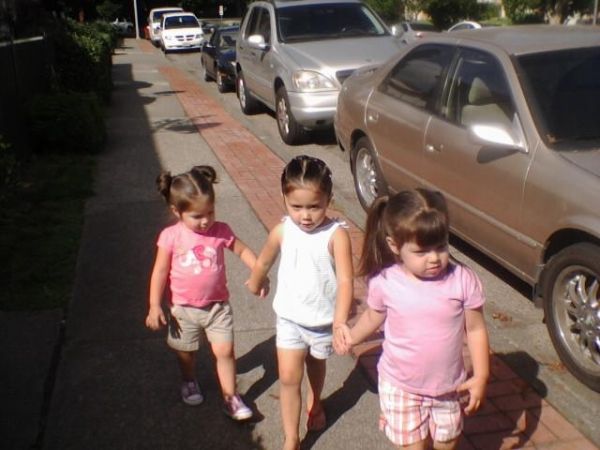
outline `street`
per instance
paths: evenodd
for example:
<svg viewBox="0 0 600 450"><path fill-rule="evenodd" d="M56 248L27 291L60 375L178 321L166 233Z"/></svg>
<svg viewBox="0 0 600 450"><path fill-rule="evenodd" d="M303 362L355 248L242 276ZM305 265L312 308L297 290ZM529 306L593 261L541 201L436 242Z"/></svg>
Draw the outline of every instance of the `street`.
<svg viewBox="0 0 600 450"><path fill-rule="evenodd" d="M531 288L470 246L454 239L452 243L452 254L475 270L482 279L487 296L486 315L492 349L542 396L596 444L600 444L600 429L596 426L600 413L600 394L589 389L571 376L560 362L552 346L544 323L541 309L536 309L531 300ZM347 159L337 145L332 132L319 132L309 144L291 147L281 141L273 113L266 112L247 117L241 112L235 92L219 94L215 83L203 81L201 74L200 57L198 53L166 55L169 62L192 75L206 93L210 95L233 117L270 148L279 158L286 161L299 154L306 154L322 158L333 170L335 206L358 226L363 227L365 215L355 195L352 176Z"/></svg>

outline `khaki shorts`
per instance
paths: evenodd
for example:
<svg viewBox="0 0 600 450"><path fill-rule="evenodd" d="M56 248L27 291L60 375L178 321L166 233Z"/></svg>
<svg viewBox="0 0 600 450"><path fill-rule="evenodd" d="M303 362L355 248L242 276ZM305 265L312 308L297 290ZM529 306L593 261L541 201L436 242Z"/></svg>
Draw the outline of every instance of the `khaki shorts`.
<svg viewBox="0 0 600 450"><path fill-rule="evenodd" d="M197 351L205 334L208 342L224 342L233 341L233 313L231 305L227 302L217 302L203 308L199 308L187 306L175 305L171 307L168 327L167 344L172 348L179 351Z"/></svg>

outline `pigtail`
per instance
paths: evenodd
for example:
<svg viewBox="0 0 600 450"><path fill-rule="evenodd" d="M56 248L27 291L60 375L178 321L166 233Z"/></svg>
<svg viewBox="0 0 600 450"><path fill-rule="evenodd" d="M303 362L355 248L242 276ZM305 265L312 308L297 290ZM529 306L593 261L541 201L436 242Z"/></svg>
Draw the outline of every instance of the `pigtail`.
<svg viewBox="0 0 600 450"><path fill-rule="evenodd" d="M190 171L191 174L205 178L210 184L218 183L216 170L212 166L206 165L201 165L199 166L194 166Z"/></svg>
<svg viewBox="0 0 600 450"><path fill-rule="evenodd" d="M156 178L156 182L158 193L164 198L167 203L169 203L170 197L170 190L173 178L169 172L163 172Z"/></svg>
<svg viewBox="0 0 600 450"><path fill-rule="evenodd" d="M385 196L375 200L368 212L367 221L363 246L359 263L358 275L371 279L384 269L394 263L394 256L389 247L386 241L386 230L383 221L384 212L389 202L389 197Z"/></svg>

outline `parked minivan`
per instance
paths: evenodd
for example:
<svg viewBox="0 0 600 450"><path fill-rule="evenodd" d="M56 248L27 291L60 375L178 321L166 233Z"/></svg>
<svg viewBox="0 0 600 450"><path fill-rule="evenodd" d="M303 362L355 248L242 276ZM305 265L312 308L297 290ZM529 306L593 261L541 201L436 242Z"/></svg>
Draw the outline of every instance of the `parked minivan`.
<svg viewBox="0 0 600 450"><path fill-rule="evenodd" d="M162 16L168 13L181 12L184 10L180 7L158 7L150 10L148 18L149 37L151 41L154 45L158 47L161 41L160 35Z"/></svg>
<svg viewBox="0 0 600 450"><path fill-rule="evenodd" d="M290 145L302 142L307 130L332 126L339 92L345 79L360 67L367 65L379 65L397 53L402 45L372 9L358 0L262 0L251 3L243 20L236 46L237 92L242 111L246 114L256 113L258 105L263 104L276 112L278 128L282 140Z"/></svg>

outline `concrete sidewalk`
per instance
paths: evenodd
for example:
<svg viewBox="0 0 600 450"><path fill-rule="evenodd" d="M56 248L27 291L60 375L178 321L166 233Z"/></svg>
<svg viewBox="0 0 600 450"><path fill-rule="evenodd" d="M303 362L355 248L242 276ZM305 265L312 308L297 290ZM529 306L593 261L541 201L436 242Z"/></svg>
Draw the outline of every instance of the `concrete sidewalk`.
<svg viewBox="0 0 600 450"><path fill-rule="evenodd" d="M149 42L128 38L113 58L115 89L109 115L109 139L107 151L99 157L94 197L88 201L73 298L68 313L56 376L45 379L62 317L55 310L44 315L42 351L29 339L26 348L38 348L39 359L15 362L15 368L31 373L27 378L12 374L8 380L27 400L13 421L6 420L11 410L3 408L1 448L91 449L130 448L280 449L281 431L274 347L274 318L270 300L260 301L247 293L243 284L249 272L240 261L228 254L228 276L235 316L236 347L240 391L256 411L256 420L242 424L231 422L221 413L218 388L206 350L199 354L198 374L206 399L199 407L184 406L179 397L179 377L175 359L164 343L164 332L152 333L144 327L148 284L157 233L172 220L154 188L154 179L161 170L184 171L197 164L212 164L222 180L217 186L217 216L232 226L237 235L258 253L270 227L282 218L278 178L285 163L223 110L192 78L172 66ZM493 374L486 409L466 422L466 437L459 448L488 450L519 448L590 450L598 449L497 358L492 356ZM379 410L375 387L375 366L380 349L377 338L357 349L356 357L331 357L324 393L329 426L322 432L306 435L302 449L389 449L393 448L377 429ZM9 328L2 327L4 342L23 332L24 319L2 314L0 325L16 322ZM362 235L358 226L350 224L355 254L359 251ZM46 416L43 398L44 386L53 386ZM357 297L363 298L364 287L357 285ZM12 394L8 400L18 402L18 395ZM358 313L363 305L357 300Z"/></svg>

